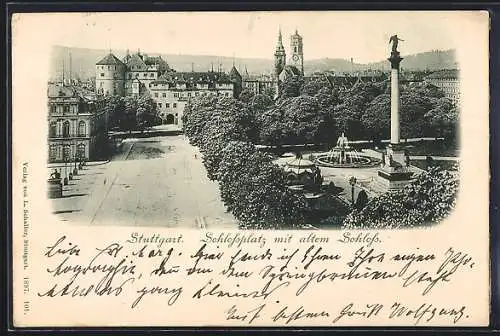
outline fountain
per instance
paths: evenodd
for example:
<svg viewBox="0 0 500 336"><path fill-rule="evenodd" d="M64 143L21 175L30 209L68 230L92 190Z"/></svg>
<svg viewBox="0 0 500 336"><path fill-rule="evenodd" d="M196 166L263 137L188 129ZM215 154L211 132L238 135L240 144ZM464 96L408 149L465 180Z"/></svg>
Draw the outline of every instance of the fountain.
<svg viewBox="0 0 500 336"><path fill-rule="evenodd" d="M362 168L373 167L381 164L379 159L364 155L349 146L349 141L343 132L342 134L338 139L335 147L327 153L320 154L315 156L315 162L318 166L337 168Z"/></svg>

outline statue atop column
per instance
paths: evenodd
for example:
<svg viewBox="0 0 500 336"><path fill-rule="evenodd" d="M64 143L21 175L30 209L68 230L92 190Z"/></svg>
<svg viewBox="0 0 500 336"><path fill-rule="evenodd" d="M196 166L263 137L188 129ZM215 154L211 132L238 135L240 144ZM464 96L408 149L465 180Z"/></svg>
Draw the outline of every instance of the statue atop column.
<svg viewBox="0 0 500 336"><path fill-rule="evenodd" d="M399 51L397 49L399 40L400 41L405 41L401 39L396 35L392 35L389 40L389 44L392 43L392 49L391 54L399 54Z"/></svg>

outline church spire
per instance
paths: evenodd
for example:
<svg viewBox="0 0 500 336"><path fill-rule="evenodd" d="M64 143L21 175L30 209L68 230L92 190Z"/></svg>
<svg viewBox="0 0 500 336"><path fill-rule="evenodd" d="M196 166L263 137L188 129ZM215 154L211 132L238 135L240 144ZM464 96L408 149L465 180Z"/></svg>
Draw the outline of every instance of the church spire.
<svg viewBox="0 0 500 336"><path fill-rule="evenodd" d="M285 50L284 49L282 39L281 27L280 29L279 27L279 32L278 37L276 50L279 51Z"/></svg>

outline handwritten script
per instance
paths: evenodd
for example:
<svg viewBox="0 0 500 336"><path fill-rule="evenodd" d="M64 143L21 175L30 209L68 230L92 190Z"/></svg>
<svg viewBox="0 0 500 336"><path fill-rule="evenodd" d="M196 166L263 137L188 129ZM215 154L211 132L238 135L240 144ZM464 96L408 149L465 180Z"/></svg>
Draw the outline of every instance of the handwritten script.
<svg viewBox="0 0 500 336"><path fill-rule="evenodd" d="M455 324L470 317L466 305L438 305L431 300L432 294L476 267L472 256L451 246L445 247L441 250L422 251L418 248L384 251L379 233L354 234L349 232L342 233L337 241L307 233L275 238L273 244L269 244L263 235L252 233L202 233L195 248L185 248L183 236L163 237L159 234L149 236L136 232L121 239L90 248L88 242L80 242L77 237L62 235L47 245L44 251L44 264L49 281L38 285L37 296L46 300L56 300L62 296L78 300L91 296L117 298L129 305L131 310L141 310L159 302L170 310L187 301L198 303L209 301L220 307L220 320L247 325L299 325L311 320L318 325L334 325L360 319L368 321L382 317L400 321L401 325L421 325L437 319L443 323ZM374 295L368 300L353 293L350 300L341 303L338 309L331 309L327 302L335 299L338 288L359 288L361 286L377 291L380 286L387 286L417 293L421 301L406 302L395 297L391 304L380 300L383 296ZM309 296L324 292L324 302L308 301ZM344 244L350 244L349 252L340 247Z"/></svg>

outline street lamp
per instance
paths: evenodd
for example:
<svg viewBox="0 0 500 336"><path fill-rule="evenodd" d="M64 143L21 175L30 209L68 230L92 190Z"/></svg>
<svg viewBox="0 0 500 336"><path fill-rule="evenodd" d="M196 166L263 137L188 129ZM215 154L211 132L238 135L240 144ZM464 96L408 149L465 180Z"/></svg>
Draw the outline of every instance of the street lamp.
<svg viewBox="0 0 500 336"><path fill-rule="evenodd" d="M68 178L67 163L68 159L67 158L67 154L65 148L63 150L63 159L65 167L65 176L63 180L63 184L66 185L68 185Z"/></svg>
<svg viewBox="0 0 500 336"><path fill-rule="evenodd" d="M354 186L355 186L357 181L356 177L352 176L351 176L349 180L349 184L351 185L351 193L352 203L354 206Z"/></svg>

